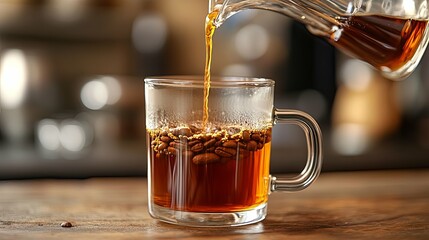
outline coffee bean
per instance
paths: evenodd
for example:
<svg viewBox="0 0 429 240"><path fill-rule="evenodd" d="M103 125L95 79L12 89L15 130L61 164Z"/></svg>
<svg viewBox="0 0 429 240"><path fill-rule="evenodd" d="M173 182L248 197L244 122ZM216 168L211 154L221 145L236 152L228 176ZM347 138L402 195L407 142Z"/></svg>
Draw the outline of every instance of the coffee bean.
<svg viewBox="0 0 429 240"><path fill-rule="evenodd" d="M243 131L242 135L243 141L247 142L251 140L250 133L248 130L244 130L246 131Z"/></svg>
<svg viewBox="0 0 429 240"><path fill-rule="evenodd" d="M173 147L177 149L181 148L185 148L186 146L186 142L180 141L181 140L176 140L169 143L170 148L171 147Z"/></svg>
<svg viewBox="0 0 429 240"><path fill-rule="evenodd" d="M211 135L204 135L200 137L201 140L205 142L210 140L211 139L212 139Z"/></svg>
<svg viewBox="0 0 429 240"><path fill-rule="evenodd" d="M172 133L177 136L184 136L189 137L193 135L191 129L186 127L182 127L184 128L177 128L172 130Z"/></svg>
<svg viewBox="0 0 429 240"><path fill-rule="evenodd" d="M171 138L167 136L161 136L160 140L164 142L170 142L171 140Z"/></svg>
<svg viewBox="0 0 429 240"><path fill-rule="evenodd" d="M251 137L253 140L257 141L257 142L261 140L261 135L258 133L253 133Z"/></svg>
<svg viewBox="0 0 429 240"><path fill-rule="evenodd" d="M237 151L240 150L240 155L249 154L253 151L264 148L264 144L272 141L272 128L257 130L244 130L235 126L219 128L218 126L207 129L207 133L201 134L203 130L192 125L188 127L180 127L172 126L168 129L149 131L152 140L151 147L158 158L162 158L163 153L177 156L180 153L181 158L185 157L191 159L196 155L212 153L216 155L221 159L228 159L237 154ZM212 159L217 159L212 155Z"/></svg>
<svg viewBox="0 0 429 240"><path fill-rule="evenodd" d="M217 147L222 146L222 144L223 144L221 140L218 140L215 144L214 146Z"/></svg>
<svg viewBox="0 0 429 240"><path fill-rule="evenodd" d="M222 157L229 158L230 158L236 155L237 150L233 148L223 147L218 147L215 149L215 153L220 156Z"/></svg>
<svg viewBox="0 0 429 240"><path fill-rule="evenodd" d="M193 157L192 159L193 163L198 164L205 164L212 163L220 161L221 158L216 154L214 153L202 153L204 154L199 154Z"/></svg>
<svg viewBox="0 0 429 240"><path fill-rule="evenodd" d="M193 125L192 125L189 127L193 134L197 134L201 132L201 129L200 129Z"/></svg>
<svg viewBox="0 0 429 240"><path fill-rule="evenodd" d="M62 222L61 225L61 227L65 228L69 228L73 227L72 223L68 222Z"/></svg>
<svg viewBox="0 0 429 240"><path fill-rule="evenodd" d="M172 147L168 147L167 149L170 154L175 155L177 154L177 152L176 148Z"/></svg>
<svg viewBox="0 0 429 240"><path fill-rule="evenodd" d="M158 151L161 151L167 148L168 146L169 145L165 142L161 142L158 146Z"/></svg>
<svg viewBox="0 0 429 240"><path fill-rule="evenodd" d="M204 143L204 147L209 148L215 145L215 144L217 140L212 138L213 139L211 139Z"/></svg>
<svg viewBox="0 0 429 240"><path fill-rule="evenodd" d="M193 140L188 142L188 146L191 147L198 143L200 143L200 141L198 140Z"/></svg>
<svg viewBox="0 0 429 240"><path fill-rule="evenodd" d="M221 145L228 148L236 148L237 146L237 141L233 140L229 140L225 142Z"/></svg>
<svg viewBox="0 0 429 240"><path fill-rule="evenodd" d="M247 145L246 149L250 151L255 151L257 148L257 142L253 140L252 140L248 142Z"/></svg>
<svg viewBox="0 0 429 240"><path fill-rule="evenodd" d="M204 148L204 147L203 143L200 142L191 147L191 151L195 152L199 152L203 150Z"/></svg>
<svg viewBox="0 0 429 240"><path fill-rule="evenodd" d="M210 152L214 152L216 148L215 146L209 148L205 151Z"/></svg>

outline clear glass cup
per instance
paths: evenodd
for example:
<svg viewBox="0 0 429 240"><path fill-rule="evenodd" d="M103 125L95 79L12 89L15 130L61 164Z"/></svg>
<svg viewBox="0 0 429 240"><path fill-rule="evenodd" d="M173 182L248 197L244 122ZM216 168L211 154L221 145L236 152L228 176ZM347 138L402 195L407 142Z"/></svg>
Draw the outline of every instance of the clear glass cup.
<svg viewBox="0 0 429 240"><path fill-rule="evenodd" d="M151 216L159 220L175 224L191 226L235 226L253 223L263 220L267 213L267 204L269 193L276 191L299 191L310 185L320 173L322 161L322 144L320 128L314 119L307 114L296 110L281 110L273 107L274 80L251 78L212 78L209 99L209 117L207 123L203 123L203 77L189 76L172 76L145 78L146 123L148 143L148 207ZM298 176L291 178L277 178L269 174L272 127L276 124L296 124L302 128L306 136L308 148L308 154L306 166Z"/></svg>

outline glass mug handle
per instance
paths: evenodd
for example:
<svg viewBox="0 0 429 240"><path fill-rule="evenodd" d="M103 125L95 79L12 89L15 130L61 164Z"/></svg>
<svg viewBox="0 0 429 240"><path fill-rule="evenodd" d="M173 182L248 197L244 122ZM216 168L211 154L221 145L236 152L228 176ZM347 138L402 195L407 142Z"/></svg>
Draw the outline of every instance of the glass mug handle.
<svg viewBox="0 0 429 240"><path fill-rule="evenodd" d="M288 178L278 178L271 176L270 192L279 191L299 191L306 188L317 178L320 173L322 164L322 140L320 127L312 117L306 113L296 110L274 109L274 124L280 123L281 124L294 124L300 126L304 131L306 136L308 151L306 165L300 174L294 177Z"/></svg>

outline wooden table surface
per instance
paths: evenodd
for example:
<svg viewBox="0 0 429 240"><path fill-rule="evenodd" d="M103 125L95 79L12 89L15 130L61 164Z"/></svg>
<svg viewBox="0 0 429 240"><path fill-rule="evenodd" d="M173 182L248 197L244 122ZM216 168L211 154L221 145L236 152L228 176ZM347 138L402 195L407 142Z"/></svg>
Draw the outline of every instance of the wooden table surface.
<svg viewBox="0 0 429 240"><path fill-rule="evenodd" d="M194 228L175 226L159 222L150 218L147 212L147 181L143 178L92 179L84 180L41 180L7 181L0 182L0 239L174 239L200 239L204 238L225 239L429 239L429 170L410 170L404 171L349 172L337 173L323 173L313 186L303 191L296 193L274 193L270 196L268 215L265 221L252 225L230 228ZM64 228L60 226L63 221L70 221L74 226L70 228Z"/></svg>

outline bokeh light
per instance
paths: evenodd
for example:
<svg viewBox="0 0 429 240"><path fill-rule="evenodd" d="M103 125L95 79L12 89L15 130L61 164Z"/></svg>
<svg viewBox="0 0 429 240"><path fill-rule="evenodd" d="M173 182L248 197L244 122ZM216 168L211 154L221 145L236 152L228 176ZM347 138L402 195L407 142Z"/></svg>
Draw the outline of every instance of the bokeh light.
<svg viewBox="0 0 429 240"><path fill-rule="evenodd" d="M60 141L64 149L74 152L76 152L81 151L84 147L86 143L86 135L83 126L76 121L65 121L62 125L60 129Z"/></svg>
<svg viewBox="0 0 429 240"><path fill-rule="evenodd" d="M332 146L339 154L351 156L363 154L367 150L371 143L371 139L369 135L365 126L359 124L345 123L346 124L341 124L333 128L332 137Z"/></svg>
<svg viewBox="0 0 429 240"><path fill-rule="evenodd" d="M373 75L373 71L368 65L361 61L356 59L350 59L345 61L342 68L340 70L340 78L343 82L346 87L352 90L359 91L365 90L368 86L374 77Z"/></svg>
<svg viewBox="0 0 429 240"><path fill-rule="evenodd" d="M50 119L44 119L39 122L37 129L36 135L39 142L42 147L47 150L54 151L59 150L60 146L61 146L60 141L60 132L58 124L54 121Z"/></svg>
<svg viewBox="0 0 429 240"><path fill-rule="evenodd" d="M122 94L121 86L116 78L108 76L104 76L99 78L94 79L88 82L82 87L81 92L81 100L84 105L89 109L93 110L97 110L101 109L107 105L112 105L116 103L120 98Z"/></svg>
<svg viewBox="0 0 429 240"><path fill-rule="evenodd" d="M234 39L235 43L235 47L239 55L246 60L254 60L259 58L263 56L267 52L269 45L270 39L267 30L260 26L255 24L249 24L238 31Z"/></svg>
<svg viewBox="0 0 429 240"><path fill-rule="evenodd" d="M26 58L23 51L16 49L10 49L5 52L2 56L0 64L0 100L2 107L10 109L16 108L20 106L24 100L26 95L25 95L28 83L28 70L27 65Z"/></svg>
<svg viewBox="0 0 429 240"><path fill-rule="evenodd" d="M161 50L165 44L167 37L167 25L165 21L161 15L154 13L147 13L139 16L134 22L132 28L132 39L134 47L141 53L153 53Z"/></svg>

